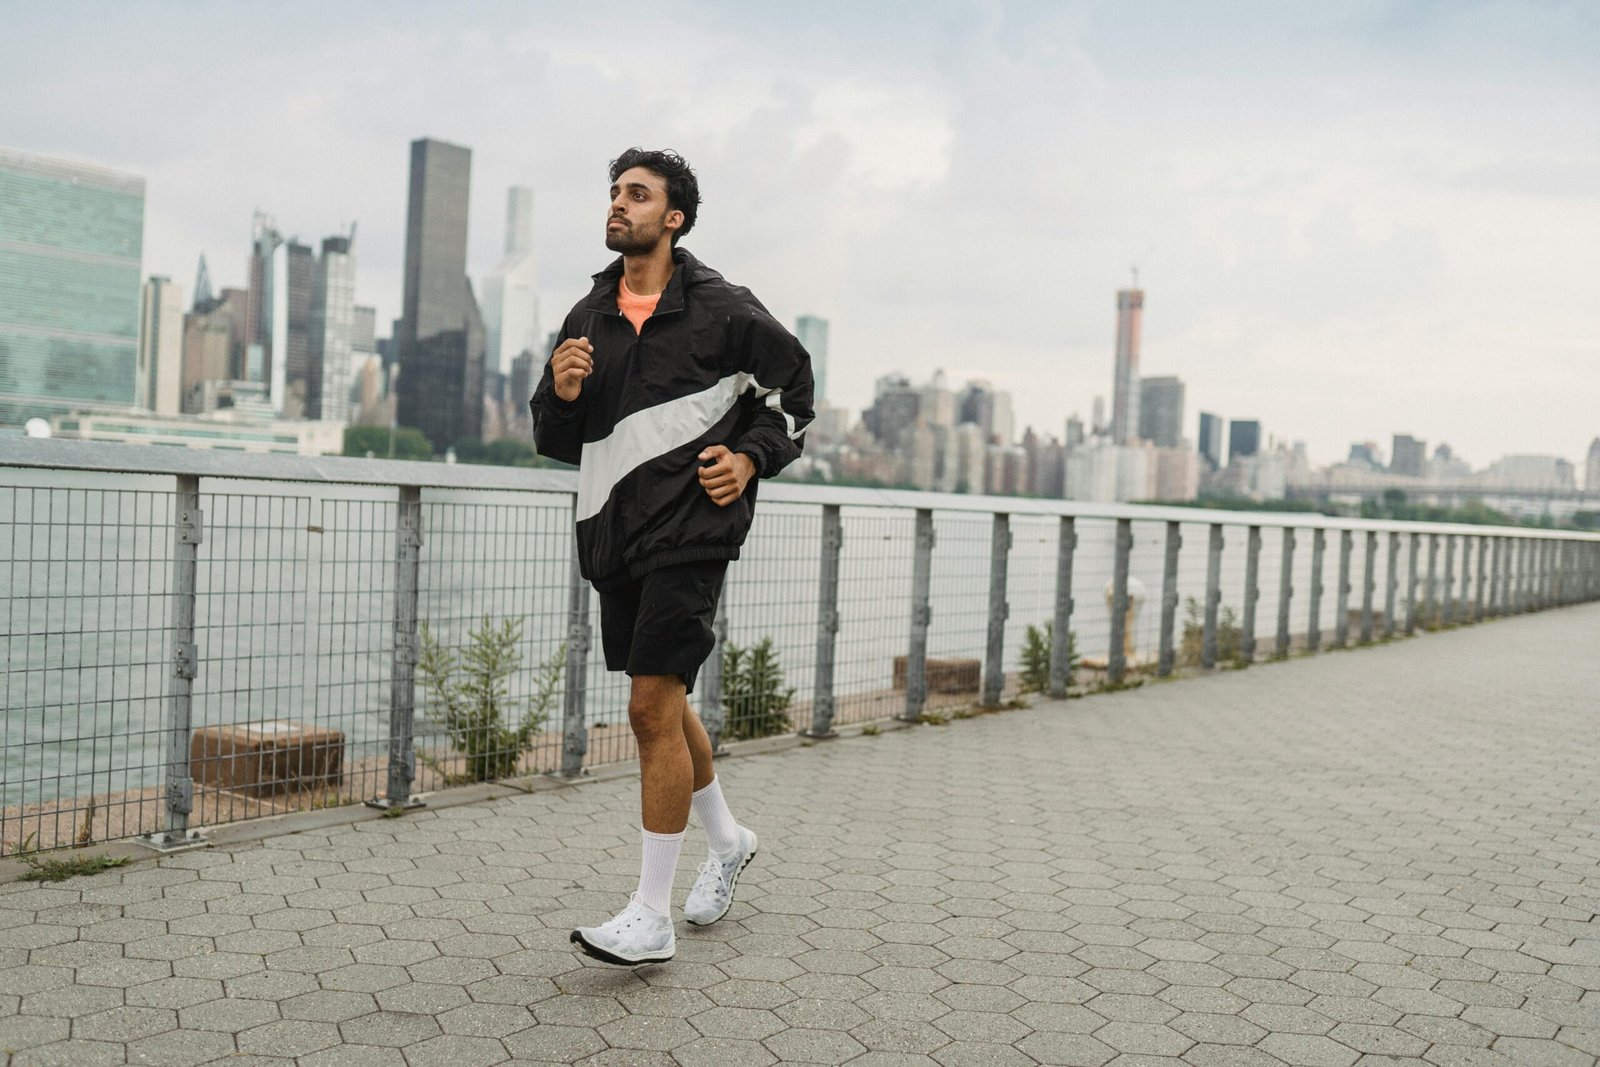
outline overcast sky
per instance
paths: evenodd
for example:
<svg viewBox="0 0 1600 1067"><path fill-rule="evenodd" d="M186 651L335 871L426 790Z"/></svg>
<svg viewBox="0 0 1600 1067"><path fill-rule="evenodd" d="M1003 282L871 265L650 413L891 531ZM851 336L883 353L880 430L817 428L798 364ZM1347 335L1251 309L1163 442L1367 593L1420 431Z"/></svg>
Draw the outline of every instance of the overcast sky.
<svg viewBox="0 0 1600 1067"><path fill-rule="evenodd" d="M147 177L145 269L191 284L202 251L217 285L243 285L251 211L259 206L308 243L359 221L357 302L376 305L382 324L399 311L409 141L429 135L473 148L470 268L476 279L501 256L506 186L534 186L545 329L551 329L609 257L602 245L607 160L631 144L676 147L698 168L706 205L685 247L756 293L784 322L809 312L831 319L830 400L859 410L882 373L984 377L1013 392L1019 422L1052 434L1111 388L1116 294L1136 264L1146 296L1142 371L1185 379L1189 437L1201 410L1261 419L1268 435L1307 442L1316 461L1342 459L1350 443L1407 431L1483 465L1506 452L1556 453L1579 461L1600 428L1600 11L1593 0L1253 2L659 2L646 6L480 2L44 3L0 0L0 144L127 168Z"/></svg>

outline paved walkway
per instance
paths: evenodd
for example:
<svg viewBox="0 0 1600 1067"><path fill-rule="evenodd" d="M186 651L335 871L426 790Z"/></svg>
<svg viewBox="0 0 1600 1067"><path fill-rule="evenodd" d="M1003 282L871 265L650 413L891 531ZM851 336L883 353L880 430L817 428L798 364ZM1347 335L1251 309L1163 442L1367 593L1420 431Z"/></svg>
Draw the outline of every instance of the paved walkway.
<svg viewBox="0 0 1600 1067"><path fill-rule="evenodd" d="M677 961L633 972L576 957L567 930L612 911L634 885L636 781L626 778L193 853L55 886L0 885L0 1047L18 1050L11 1067L33 1064L471 1065L509 1062L718 1065L753 1063L1178 1065L1594 1065L1600 1049L1600 606L1587 606L1312 659L721 763L727 793L764 841L730 917L708 931L681 926ZM679 894L698 855L686 855Z"/></svg>

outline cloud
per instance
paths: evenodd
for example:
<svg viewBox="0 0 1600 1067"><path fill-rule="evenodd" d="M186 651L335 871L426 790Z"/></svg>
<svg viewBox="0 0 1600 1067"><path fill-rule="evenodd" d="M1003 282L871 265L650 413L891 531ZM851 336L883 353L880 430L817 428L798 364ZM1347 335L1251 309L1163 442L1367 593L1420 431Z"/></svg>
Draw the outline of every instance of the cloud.
<svg viewBox="0 0 1600 1067"><path fill-rule="evenodd" d="M0 61L0 143L123 166L148 176L146 268L188 283L202 250L222 285L242 282L250 211L259 206L308 241L360 220L358 297L391 318L399 308L409 141L431 135L474 148L470 269L479 274L500 258L505 186L533 185L546 329L608 257L600 243L606 161L629 144L673 145L695 162L707 197L693 250L759 294L782 319L813 312L831 318L835 401L865 405L875 378L891 371L989 377L1015 393L1019 420L1051 432L1110 388L1115 293L1137 263L1146 293L1145 370L1185 377L1191 409L1266 417L1268 432L1309 441L1316 457L1342 457L1348 442L1406 429L1486 460L1508 451L1580 452L1600 427L1584 398L1600 395L1600 325L1591 295L1600 287L1600 89L1591 60L1600 50L1600 19L1592 5L1381 2L1341 5L973 2L771 5L674 0L626 17L588 7L487 2L448 6L400 3L15 7Z"/></svg>

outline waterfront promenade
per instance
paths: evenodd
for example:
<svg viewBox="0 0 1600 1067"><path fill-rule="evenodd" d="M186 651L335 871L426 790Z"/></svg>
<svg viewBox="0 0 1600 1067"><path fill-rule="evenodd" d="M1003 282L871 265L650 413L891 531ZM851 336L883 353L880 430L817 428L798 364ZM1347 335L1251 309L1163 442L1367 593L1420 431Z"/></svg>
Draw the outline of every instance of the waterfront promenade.
<svg viewBox="0 0 1600 1067"><path fill-rule="evenodd" d="M635 881L637 780L624 774L568 788L455 796L400 818L322 811L313 829L223 844L56 885L0 884L0 1045L25 1064L475 1065L479 1063L983 1065L1595 1065L1600 1042L1600 606L1591 603L1360 649L874 735L856 735L718 763L729 797L764 845L727 920L704 931L681 924L676 961L630 972L580 959L566 941L570 927L610 913ZM692 830L677 893L686 891L701 845Z"/></svg>

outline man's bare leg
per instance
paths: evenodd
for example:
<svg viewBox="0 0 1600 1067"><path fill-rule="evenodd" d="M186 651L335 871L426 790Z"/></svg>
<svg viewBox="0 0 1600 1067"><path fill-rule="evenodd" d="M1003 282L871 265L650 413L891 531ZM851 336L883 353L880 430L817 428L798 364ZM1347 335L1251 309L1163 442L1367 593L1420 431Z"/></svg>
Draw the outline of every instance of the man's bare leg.
<svg viewBox="0 0 1600 1067"><path fill-rule="evenodd" d="M634 676L629 704L629 718L638 746L641 769L641 871L637 891L625 910L601 926L575 928L570 939L590 955L611 963L632 965L670 960L675 952L671 899L672 885L690 811L695 765L684 727L685 687L680 676Z"/></svg>
<svg viewBox="0 0 1600 1067"><path fill-rule="evenodd" d="M686 721L687 704L683 679L675 675L640 675L633 678L628 712L631 726L638 745L641 773L641 815L643 830L656 835L682 834L688 824L691 796L698 779L697 764ZM710 747L702 726L698 732L704 750L703 759L709 773Z"/></svg>
<svg viewBox="0 0 1600 1067"><path fill-rule="evenodd" d="M713 765L713 753L709 736L697 714L685 698L683 706L683 729L689 749L693 767L693 790L698 792L706 788L715 776Z"/></svg>

